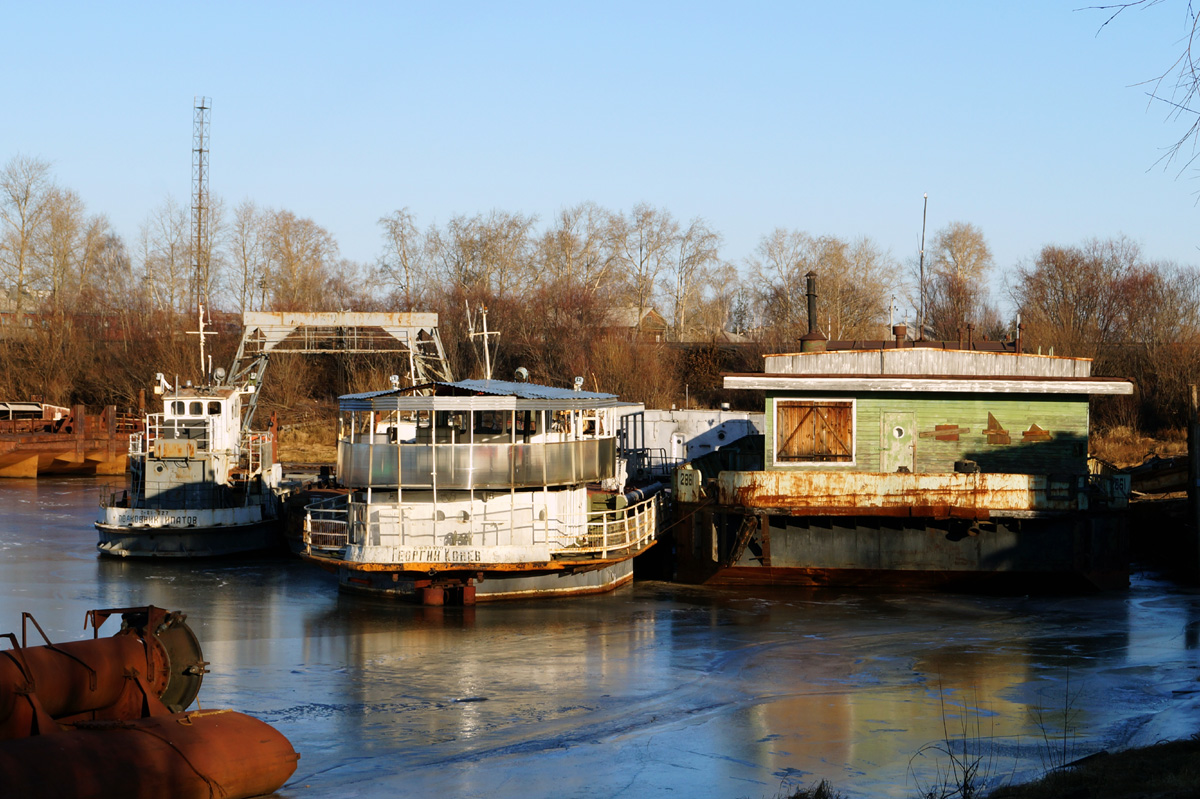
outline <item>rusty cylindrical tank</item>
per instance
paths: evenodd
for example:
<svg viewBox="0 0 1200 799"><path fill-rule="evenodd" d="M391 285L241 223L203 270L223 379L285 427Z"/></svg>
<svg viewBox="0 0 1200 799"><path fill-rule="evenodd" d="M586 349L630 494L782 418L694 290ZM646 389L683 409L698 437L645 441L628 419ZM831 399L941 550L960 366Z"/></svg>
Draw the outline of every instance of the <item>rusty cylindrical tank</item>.
<svg viewBox="0 0 1200 799"><path fill-rule="evenodd" d="M0 652L0 741L53 732L60 726L83 720L130 719L181 711L191 704L198 692L205 668L197 638L186 624L184 615L149 606L145 607L90 611L88 617L98 637L98 628L110 615L122 614L122 629L110 638L61 643L26 647L24 623L31 622L45 640L45 634L29 614L23 614L22 640L19 644L15 634L5 634L13 646Z"/></svg>
<svg viewBox="0 0 1200 799"><path fill-rule="evenodd" d="M159 799L166 796L175 799L239 799L273 793L294 773L299 756L285 737L264 722L230 710L208 710L123 721L77 721L74 730L58 734L33 736L0 744L0 769L4 795L29 799Z"/></svg>

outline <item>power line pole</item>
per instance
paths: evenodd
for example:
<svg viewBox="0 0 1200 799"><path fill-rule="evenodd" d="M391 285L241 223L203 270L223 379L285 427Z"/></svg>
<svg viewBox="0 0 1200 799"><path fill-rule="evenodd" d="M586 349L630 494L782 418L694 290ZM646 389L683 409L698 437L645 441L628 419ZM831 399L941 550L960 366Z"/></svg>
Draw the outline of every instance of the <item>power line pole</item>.
<svg viewBox="0 0 1200 799"><path fill-rule="evenodd" d="M194 126L192 160L192 198L194 279L192 305L195 310L209 303L208 291L211 242L210 238L209 217L210 204L209 193L208 166L211 98L196 96L194 100Z"/></svg>
<svg viewBox="0 0 1200 799"><path fill-rule="evenodd" d="M928 199L928 194L924 193L924 199L919 269L919 309L918 332L917 339L925 340L925 279L923 266L925 250L925 237Z"/></svg>

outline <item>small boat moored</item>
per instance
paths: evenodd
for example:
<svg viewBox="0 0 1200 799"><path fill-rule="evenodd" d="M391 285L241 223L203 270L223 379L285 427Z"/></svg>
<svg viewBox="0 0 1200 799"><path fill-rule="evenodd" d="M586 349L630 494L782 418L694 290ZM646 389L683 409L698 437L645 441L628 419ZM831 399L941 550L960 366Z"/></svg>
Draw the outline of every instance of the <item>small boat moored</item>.
<svg viewBox="0 0 1200 799"><path fill-rule="evenodd" d="M161 413L146 415L144 431L130 436L127 488L102 495L100 515L95 525L99 533L98 550L104 555L123 557L205 557L266 550L282 543L280 521L282 470L274 456L275 422L264 432L243 431L243 399L257 388L253 383L245 386L214 385L168 389ZM217 380L224 378L224 369L216 370ZM162 378L157 389L165 388Z"/></svg>

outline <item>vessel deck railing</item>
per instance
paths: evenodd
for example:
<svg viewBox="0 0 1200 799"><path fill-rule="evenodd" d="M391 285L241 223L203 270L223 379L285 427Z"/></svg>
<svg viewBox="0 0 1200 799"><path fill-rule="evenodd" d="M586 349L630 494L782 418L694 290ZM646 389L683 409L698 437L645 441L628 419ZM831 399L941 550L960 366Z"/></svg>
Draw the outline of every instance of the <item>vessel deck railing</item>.
<svg viewBox="0 0 1200 799"><path fill-rule="evenodd" d="M683 463L685 459L668 456L665 448L640 448L636 449L625 449L624 453L629 462L630 474L641 478L654 477L662 478L670 476L673 470Z"/></svg>
<svg viewBox="0 0 1200 799"><path fill-rule="evenodd" d="M542 535L549 540L551 557L555 559L608 559L638 552L643 549L656 537L659 499L652 497L621 509L592 511L586 514L585 532L557 534L552 523L531 520L515 527L513 533L519 536L526 532L532 541ZM304 542L314 554L341 557L346 546L379 537L379 524L366 522L368 505L352 501L349 495L326 498L307 506L304 524ZM404 540L403 546L415 546L427 543Z"/></svg>
<svg viewBox="0 0 1200 799"><path fill-rule="evenodd" d="M101 486L99 497L99 504L101 508L125 508L129 506L128 490L124 488L115 488L111 486Z"/></svg>
<svg viewBox="0 0 1200 799"><path fill-rule="evenodd" d="M143 432L136 432L129 435L128 454L134 457L144 457L155 451L155 442L163 438L162 431L169 427L174 435L166 437L172 441L196 441L195 452L187 451L186 456L194 457L208 451L209 443L215 439L214 423L206 419L199 423L162 425L160 415L152 415L148 417L147 429ZM275 435L271 432L248 432L240 435L239 464L244 479L261 473L265 465L273 463ZM181 448L176 452L165 450L159 453L160 457L184 456L185 451ZM180 431L186 435L180 436Z"/></svg>
<svg viewBox="0 0 1200 799"><path fill-rule="evenodd" d="M324 553L333 553L341 550L348 545L348 509L349 495L338 495L309 504L305 510L304 533L304 542L313 550Z"/></svg>
<svg viewBox="0 0 1200 799"><path fill-rule="evenodd" d="M589 512L586 535L569 544L551 550L553 556L560 557L583 556L604 559L642 550L656 535L658 501L655 496L622 509Z"/></svg>

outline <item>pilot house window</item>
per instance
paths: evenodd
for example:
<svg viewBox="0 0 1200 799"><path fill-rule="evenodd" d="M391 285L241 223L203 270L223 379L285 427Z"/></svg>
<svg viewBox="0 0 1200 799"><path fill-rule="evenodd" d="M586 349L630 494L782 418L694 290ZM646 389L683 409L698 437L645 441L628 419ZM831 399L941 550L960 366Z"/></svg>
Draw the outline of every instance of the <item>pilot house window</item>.
<svg viewBox="0 0 1200 799"><path fill-rule="evenodd" d="M818 462L838 462L851 463L854 459L854 403L850 400L788 401L776 401L775 437L776 443L776 461L783 463Z"/></svg>

